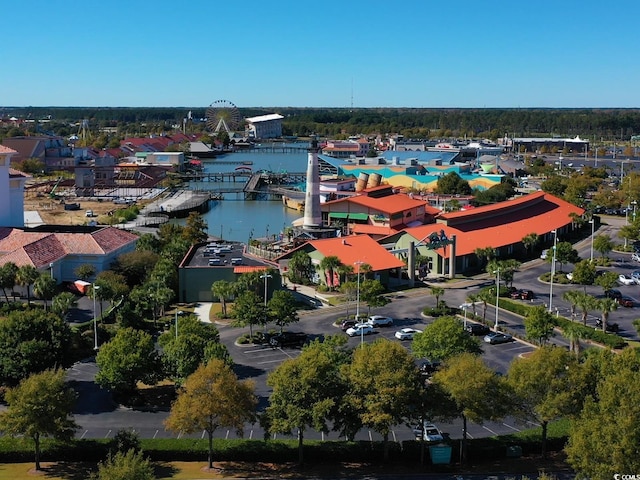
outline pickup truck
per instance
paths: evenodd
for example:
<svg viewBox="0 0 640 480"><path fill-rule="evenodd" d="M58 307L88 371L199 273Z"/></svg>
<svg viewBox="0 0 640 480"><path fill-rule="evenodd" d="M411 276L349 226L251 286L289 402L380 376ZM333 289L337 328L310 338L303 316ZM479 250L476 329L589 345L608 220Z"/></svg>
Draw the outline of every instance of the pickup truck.
<svg viewBox="0 0 640 480"><path fill-rule="evenodd" d="M305 344L307 340L307 336L305 333L297 332L285 332L277 334L270 336L269 343L273 348L292 347L301 347Z"/></svg>

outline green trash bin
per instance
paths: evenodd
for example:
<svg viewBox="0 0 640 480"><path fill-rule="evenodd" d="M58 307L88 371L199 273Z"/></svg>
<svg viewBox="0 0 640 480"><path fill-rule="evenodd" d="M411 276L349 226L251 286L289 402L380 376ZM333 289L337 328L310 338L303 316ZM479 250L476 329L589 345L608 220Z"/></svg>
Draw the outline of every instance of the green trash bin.
<svg viewBox="0 0 640 480"><path fill-rule="evenodd" d="M507 458L518 458L522 456L522 450L521 446L513 445L515 446L511 446L507 447L507 449L506 454Z"/></svg>

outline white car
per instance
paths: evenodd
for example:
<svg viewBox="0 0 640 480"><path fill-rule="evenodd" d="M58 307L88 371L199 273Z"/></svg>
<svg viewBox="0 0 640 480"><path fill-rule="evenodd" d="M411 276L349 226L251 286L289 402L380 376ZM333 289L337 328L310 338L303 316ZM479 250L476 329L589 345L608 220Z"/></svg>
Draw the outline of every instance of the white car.
<svg viewBox="0 0 640 480"><path fill-rule="evenodd" d="M546 248L545 250L543 250L540 256L541 259L545 260L547 259L548 251Z"/></svg>
<svg viewBox="0 0 640 480"><path fill-rule="evenodd" d="M374 331L372 326L367 323L357 324L350 328L346 329L346 334L350 337L372 334Z"/></svg>
<svg viewBox="0 0 640 480"><path fill-rule="evenodd" d="M573 272L570 272L566 274L566 278L571 282L573 282Z"/></svg>
<svg viewBox="0 0 640 480"><path fill-rule="evenodd" d="M404 328L400 330L395 332L395 338L399 339L400 340L411 340L413 339L415 334L418 333L422 333L422 331L420 330L415 329L411 328Z"/></svg>
<svg viewBox="0 0 640 480"><path fill-rule="evenodd" d="M419 425L413 428L413 432L417 439L421 439L424 437L425 442L436 442L443 441L443 436L440 430L433 424L426 421L425 420L422 430Z"/></svg>
<svg viewBox="0 0 640 480"><path fill-rule="evenodd" d="M635 278L629 275L625 274L620 274L618 278L618 282L623 285L633 285L637 284L637 282Z"/></svg>
<svg viewBox="0 0 640 480"><path fill-rule="evenodd" d="M631 256L631 260L633 261L640 262L640 254L636 253L633 253Z"/></svg>
<svg viewBox="0 0 640 480"><path fill-rule="evenodd" d="M393 319L389 317L378 315L374 315L370 317L369 317L367 321L367 323L373 327L385 326L389 326L393 325Z"/></svg>

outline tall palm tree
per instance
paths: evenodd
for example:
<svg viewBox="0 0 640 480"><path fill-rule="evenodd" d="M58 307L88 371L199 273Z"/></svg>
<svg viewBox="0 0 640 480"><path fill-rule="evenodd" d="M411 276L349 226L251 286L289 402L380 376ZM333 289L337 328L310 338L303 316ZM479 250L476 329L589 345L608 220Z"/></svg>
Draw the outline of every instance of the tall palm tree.
<svg viewBox="0 0 640 480"><path fill-rule="evenodd" d="M44 306L45 311L47 311L47 299L52 298L55 292L56 288L56 282L49 274L41 273L34 283L33 290L35 295L43 300Z"/></svg>
<svg viewBox="0 0 640 480"><path fill-rule="evenodd" d="M16 283L23 286L27 286L27 293L28 305L30 308L31 286L37 279L41 275L38 271L34 266L30 265L24 265L19 267L16 275Z"/></svg>
<svg viewBox="0 0 640 480"><path fill-rule="evenodd" d="M52 302L52 311L58 314L64 319L70 310L77 305L77 301L75 296L69 292L63 292L53 297Z"/></svg>
<svg viewBox="0 0 640 480"><path fill-rule="evenodd" d="M486 321L486 316L488 303L493 300L494 296L494 294L488 289L484 289L480 291L478 295L479 299L483 302L483 321Z"/></svg>
<svg viewBox="0 0 640 480"><path fill-rule="evenodd" d="M340 259L336 256L326 256L321 260L320 264L320 268L324 274L324 280L331 291L334 287L334 273L341 264Z"/></svg>
<svg viewBox="0 0 640 480"><path fill-rule="evenodd" d="M608 320L610 312L617 310L618 306L618 302L611 298L606 298L598 300L597 304L597 308L601 311L602 325L602 331L606 333L606 327Z"/></svg>
<svg viewBox="0 0 640 480"><path fill-rule="evenodd" d="M445 292L444 288L435 286L434 286L430 288L430 293L435 297L436 301L436 308L440 307L439 306L439 299Z"/></svg>
<svg viewBox="0 0 640 480"><path fill-rule="evenodd" d="M476 303L480 301L481 301L480 295L478 294L469 294L466 299L467 302L471 304L473 316L475 317L476 315Z"/></svg>
<svg viewBox="0 0 640 480"><path fill-rule="evenodd" d="M571 323L567 324L563 330L563 334L569 341L569 351L574 352L576 356L579 356L581 347L580 341L584 336L584 331L577 323Z"/></svg>
<svg viewBox="0 0 640 480"><path fill-rule="evenodd" d="M566 301L570 303L571 307L571 316L572 322L575 318L577 305L578 305L580 294L584 293L577 290L568 290L563 293L562 298Z"/></svg>
<svg viewBox="0 0 640 480"><path fill-rule="evenodd" d="M528 234L523 237L521 241L526 249L527 253L530 253L533 249L539 242L540 238L537 233L532 232Z"/></svg>
<svg viewBox="0 0 640 480"><path fill-rule="evenodd" d="M589 311L598 307L598 300L594 297L588 294L582 293L584 292L579 292L578 300L577 304L582 311L582 322L585 327L586 325L587 317Z"/></svg>
<svg viewBox="0 0 640 480"><path fill-rule="evenodd" d="M0 267L0 287L2 290L5 297L6 302L9 303L6 289L12 290L16 283L16 277L18 269L17 264L10 262L8 262Z"/></svg>

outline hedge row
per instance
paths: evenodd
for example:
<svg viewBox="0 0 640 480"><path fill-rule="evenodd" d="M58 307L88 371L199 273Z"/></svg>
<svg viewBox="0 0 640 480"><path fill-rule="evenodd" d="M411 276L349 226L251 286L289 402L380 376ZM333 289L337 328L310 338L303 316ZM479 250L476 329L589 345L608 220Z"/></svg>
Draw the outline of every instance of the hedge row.
<svg viewBox="0 0 640 480"><path fill-rule="evenodd" d="M270 440L214 439L214 460L221 461L270 462L275 463L296 462L298 458L297 440ZM381 463L383 458L383 442L305 441L304 449L305 461L312 464L350 462ZM506 458L508 447L516 445L520 447L524 455L540 453L539 432L530 434L477 439L469 439L468 444L468 459L474 464ZM203 461L207 459L208 443L207 439L141 439L142 451L153 461ZM75 440L66 444L43 439L41 461L99 462L107 457L111 444L110 440ZM1 437L0 442L0 463L32 462L34 458L33 444L29 440ZM389 442L389 461L419 464L422 442L410 440L401 443ZM563 428L559 431L550 428L547 449L551 451L560 451L566 443ZM459 458L460 440L448 442L452 449L452 464Z"/></svg>

